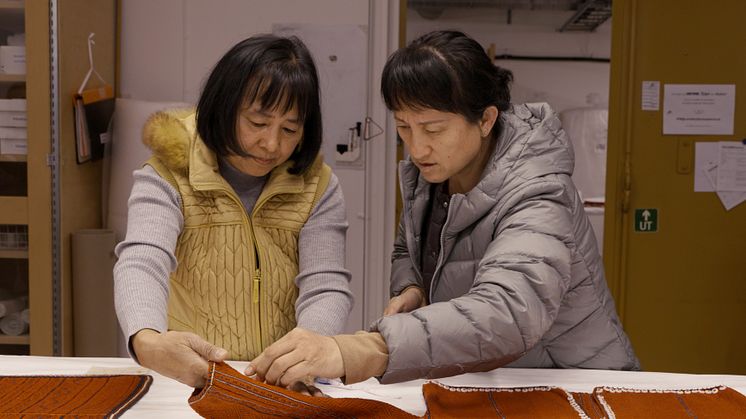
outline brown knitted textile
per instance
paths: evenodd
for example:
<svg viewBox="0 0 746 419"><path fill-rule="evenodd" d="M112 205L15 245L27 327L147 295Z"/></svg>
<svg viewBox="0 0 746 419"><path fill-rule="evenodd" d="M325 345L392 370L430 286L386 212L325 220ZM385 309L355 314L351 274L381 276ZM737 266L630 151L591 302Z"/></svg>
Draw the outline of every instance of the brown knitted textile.
<svg viewBox="0 0 746 419"><path fill-rule="evenodd" d="M659 419L680 418L746 418L746 396L724 386L698 390L641 390L598 387L591 393L571 393L556 387L492 388L451 387L434 382L423 384L423 395L429 411L423 417L436 419L455 418L495 418L514 419L521 418L542 419L587 418L591 419L610 418L655 418ZM211 375L205 388L195 390L188 402L196 412L207 418L347 418L414 419L412 415L388 404L371 400L347 398L323 398L307 396L281 388L265 384L247 377L225 364L211 364Z"/></svg>
<svg viewBox="0 0 746 419"><path fill-rule="evenodd" d="M306 396L296 392L265 384L244 375L224 363L216 363L210 362L210 375L207 385L201 389L196 389L189 399L189 404L197 413L206 418L299 418L367 418L414 419L414 416L386 403L370 400L349 398L345 399L338 399Z"/></svg>
<svg viewBox="0 0 746 419"><path fill-rule="evenodd" d="M559 419L575 419L580 418L583 412L580 407L571 403L573 398L570 394L562 389L554 387L496 388L481 388L453 387L431 382L423 385L423 393L428 409L425 417L441 419L452 418L504 418L513 419L517 418L536 419L546 418Z"/></svg>
<svg viewBox="0 0 746 419"><path fill-rule="evenodd" d="M150 375L99 375L95 376L0 376L0 418L10 417L103 418L116 418L133 405L147 392L153 379Z"/></svg>
<svg viewBox="0 0 746 419"><path fill-rule="evenodd" d="M721 386L712 388L679 390L642 390L607 387L599 387L594 390L591 396L599 408L594 415L588 414L592 418L678 418L687 419L696 418L700 419L741 418L746 418L746 396L728 387Z"/></svg>

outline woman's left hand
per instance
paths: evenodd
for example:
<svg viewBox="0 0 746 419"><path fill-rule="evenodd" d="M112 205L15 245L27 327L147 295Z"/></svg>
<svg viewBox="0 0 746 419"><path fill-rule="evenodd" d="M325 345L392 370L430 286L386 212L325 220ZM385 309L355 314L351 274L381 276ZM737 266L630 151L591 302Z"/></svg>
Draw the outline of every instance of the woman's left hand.
<svg viewBox="0 0 746 419"><path fill-rule="evenodd" d="M318 377L331 378L336 378L344 375L344 366L340 349L333 338L317 334L301 328L295 328L276 342L264 350L247 368L244 373L249 376L256 374L257 379L271 384L285 387L298 381L309 375Z"/></svg>

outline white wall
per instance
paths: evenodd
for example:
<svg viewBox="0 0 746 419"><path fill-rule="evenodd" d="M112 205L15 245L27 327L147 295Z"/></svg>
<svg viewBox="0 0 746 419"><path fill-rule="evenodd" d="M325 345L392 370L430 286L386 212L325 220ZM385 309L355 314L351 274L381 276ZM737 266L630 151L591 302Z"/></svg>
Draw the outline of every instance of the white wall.
<svg viewBox="0 0 746 419"><path fill-rule="evenodd" d="M429 20L422 17L410 7L407 12L407 38L408 42L429 31L444 29L455 29L463 31L478 41L487 49L491 43L495 45L496 55L504 54L534 56L576 56L602 58L610 58L611 30L610 20L603 24L594 32L561 33L556 30L574 13L570 11L522 10L512 10L512 24L507 24L507 11L490 8L448 9L437 19ZM514 72L514 82L512 90L513 103L547 101L558 112L565 109L588 106L588 96L605 108L608 102L609 74L609 64L592 62L567 62L500 60L495 63Z"/></svg>
<svg viewBox="0 0 746 419"><path fill-rule="evenodd" d="M235 43L253 34L271 32L273 23L355 24L368 25L368 2L364 0L316 0L309 2L302 0L223 0L215 1L193 0L127 0L122 3L121 62L120 92L122 97L158 101L180 101L195 102L204 79L216 61Z"/></svg>

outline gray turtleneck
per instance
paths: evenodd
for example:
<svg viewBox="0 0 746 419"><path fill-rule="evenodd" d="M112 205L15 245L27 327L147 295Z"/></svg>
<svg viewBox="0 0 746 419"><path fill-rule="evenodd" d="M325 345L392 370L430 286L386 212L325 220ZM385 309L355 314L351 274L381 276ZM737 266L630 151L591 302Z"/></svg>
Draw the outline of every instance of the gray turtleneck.
<svg viewBox="0 0 746 419"><path fill-rule="evenodd" d="M128 205L127 237L114 250L119 259L114 268L115 306L120 325L127 340L142 328L149 328L162 332L167 330L167 305L170 273L175 270L177 263L174 253L179 235L183 227L183 217L179 193L149 165L133 172L134 182ZM325 335L342 333L353 304L353 296L349 288L350 272L344 267L347 220L342 191L336 176L332 173L327 189L311 213L299 236L299 273L295 280L300 293L295 305L297 326ZM239 172L228 164L220 163L220 172L237 193L246 210L250 214L268 177L254 177Z"/></svg>

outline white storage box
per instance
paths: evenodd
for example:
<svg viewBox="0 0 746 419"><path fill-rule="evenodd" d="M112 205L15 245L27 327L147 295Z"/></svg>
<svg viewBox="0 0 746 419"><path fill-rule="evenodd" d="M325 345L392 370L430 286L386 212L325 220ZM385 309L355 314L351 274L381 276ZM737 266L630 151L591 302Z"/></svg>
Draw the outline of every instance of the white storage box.
<svg viewBox="0 0 746 419"><path fill-rule="evenodd" d="M27 116L26 112L6 111L0 111L0 127L27 127Z"/></svg>
<svg viewBox="0 0 746 419"><path fill-rule="evenodd" d="M5 155L27 155L27 139L6 139L2 138L4 139L0 139L0 154Z"/></svg>
<svg viewBox="0 0 746 419"><path fill-rule="evenodd" d="M5 45L0 47L0 72L7 74L26 74L26 51L24 46L9 46Z"/></svg>
<svg viewBox="0 0 746 419"><path fill-rule="evenodd" d="M24 127L4 127L0 126L0 139L27 139L27 129Z"/></svg>
<svg viewBox="0 0 746 419"><path fill-rule="evenodd" d="M0 99L0 127L27 127L26 99Z"/></svg>
<svg viewBox="0 0 746 419"><path fill-rule="evenodd" d="M27 103L26 99L0 99L0 111L19 111L26 112Z"/></svg>

